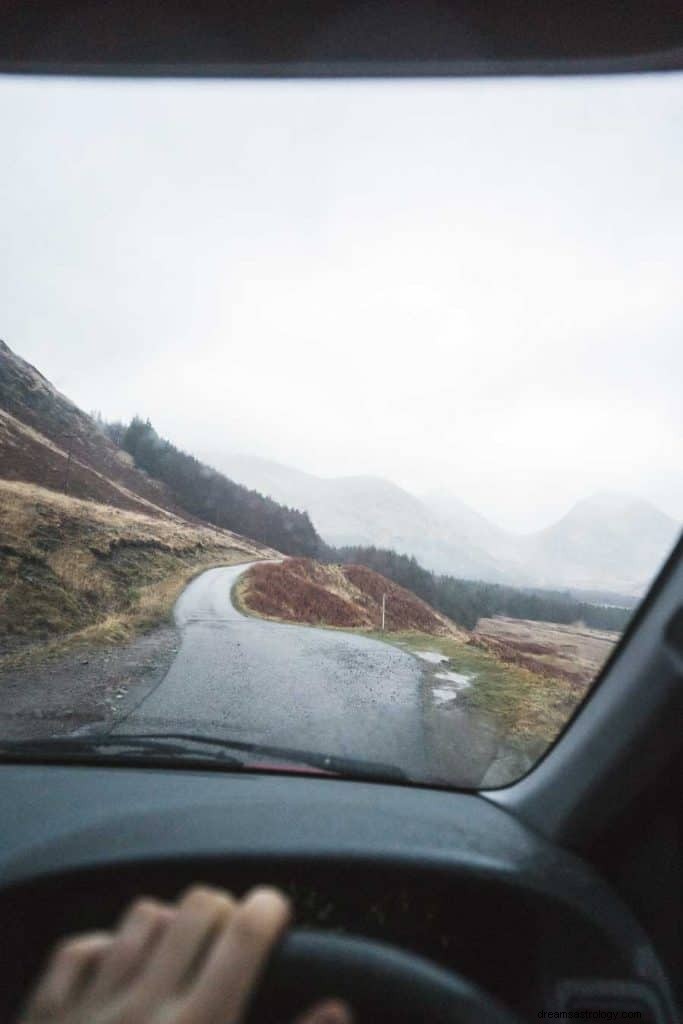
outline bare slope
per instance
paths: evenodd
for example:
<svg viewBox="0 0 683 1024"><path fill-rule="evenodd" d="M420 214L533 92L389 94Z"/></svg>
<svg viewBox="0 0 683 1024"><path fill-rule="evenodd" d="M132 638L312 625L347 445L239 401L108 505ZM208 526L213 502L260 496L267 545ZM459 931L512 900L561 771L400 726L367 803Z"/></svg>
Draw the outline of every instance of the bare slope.
<svg viewBox="0 0 683 1024"><path fill-rule="evenodd" d="M13 352L0 340L0 477L33 483L63 492L66 480L68 451L73 452L68 473L68 490L71 495L157 516L179 512L166 488L135 468L130 457L122 451L99 430L95 421L63 395L36 369Z"/></svg>
<svg viewBox="0 0 683 1024"><path fill-rule="evenodd" d="M386 594L386 628L388 632L400 630L415 630L434 635L464 636L453 623L410 592L364 566L346 565L323 565L312 560L297 558L275 564L269 563L253 566L238 584L238 597L245 609L268 618L293 622L336 627L376 629L381 625L382 596Z"/></svg>
<svg viewBox="0 0 683 1024"><path fill-rule="evenodd" d="M84 501L26 483L0 480L0 655L13 655L30 644L77 636L83 639L124 639L137 627L153 624L165 616L186 580L204 567L252 560L276 553L229 532L187 522L171 516L163 518L113 508L90 501Z"/></svg>

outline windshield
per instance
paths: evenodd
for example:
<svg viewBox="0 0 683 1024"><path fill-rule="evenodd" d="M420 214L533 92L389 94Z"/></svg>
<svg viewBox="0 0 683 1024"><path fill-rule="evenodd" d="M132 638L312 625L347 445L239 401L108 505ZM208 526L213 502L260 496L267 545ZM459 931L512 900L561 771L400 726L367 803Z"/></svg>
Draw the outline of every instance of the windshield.
<svg viewBox="0 0 683 1024"><path fill-rule="evenodd" d="M217 81L0 79L3 155L0 165L0 674L0 747L11 756L215 761L228 769L315 772L468 788L505 785L530 770L582 702L679 533L683 512L681 290L683 79L671 74L591 78L362 81Z"/></svg>

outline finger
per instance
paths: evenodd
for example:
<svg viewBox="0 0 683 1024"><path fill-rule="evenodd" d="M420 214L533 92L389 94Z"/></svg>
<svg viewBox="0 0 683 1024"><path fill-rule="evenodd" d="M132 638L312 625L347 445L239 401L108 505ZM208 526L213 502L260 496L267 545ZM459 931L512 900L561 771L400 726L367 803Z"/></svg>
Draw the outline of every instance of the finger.
<svg viewBox="0 0 683 1024"><path fill-rule="evenodd" d="M353 1024L353 1019L351 1011L347 1004L337 999L330 999L322 1002L311 1008L302 1015L296 1018L294 1024Z"/></svg>
<svg viewBox="0 0 683 1024"><path fill-rule="evenodd" d="M175 915L174 909L154 899L139 899L127 910L114 936L106 955L102 959L88 990L89 998L95 998L109 994L121 987L130 983L134 976L141 971L164 931L171 923Z"/></svg>
<svg viewBox="0 0 683 1024"><path fill-rule="evenodd" d="M96 963L108 950L113 940L111 933L99 932L86 934L61 942L56 948L51 957L45 972L28 1004L27 1012L31 1015L40 1016L52 1015L61 1011L76 999L83 983Z"/></svg>
<svg viewBox="0 0 683 1024"><path fill-rule="evenodd" d="M229 1024L239 1019L255 984L263 969L269 952L291 920L291 906L287 898L278 890L262 887L251 891L236 908L228 925L216 940L198 977L188 996L186 1008L191 1019L199 1024L207 1024L219 1019Z"/></svg>
<svg viewBox="0 0 683 1024"><path fill-rule="evenodd" d="M148 960L137 983L141 987L134 1003L144 1007L168 996L190 982L214 936L229 920L234 908L234 900L229 894L219 890L196 885L182 897L174 918Z"/></svg>

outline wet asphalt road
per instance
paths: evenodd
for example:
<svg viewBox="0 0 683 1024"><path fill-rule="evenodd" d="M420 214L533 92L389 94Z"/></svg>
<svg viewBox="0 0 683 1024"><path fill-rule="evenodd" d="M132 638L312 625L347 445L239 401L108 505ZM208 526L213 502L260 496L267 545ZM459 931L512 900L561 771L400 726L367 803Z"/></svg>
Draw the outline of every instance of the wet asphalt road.
<svg viewBox="0 0 683 1024"><path fill-rule="evenodd" d="M178 600L174 614L182 639L178 654L162 681L119 724L116 731L184 731L223 736L237 740L396 765L412 779L427 779L431 775L429 743L425 735L424 667L413 655L372 639L334 630L275 623L244 616L231 604L230 593L235 581L248 565L211 569L193 580Z"/></svg>

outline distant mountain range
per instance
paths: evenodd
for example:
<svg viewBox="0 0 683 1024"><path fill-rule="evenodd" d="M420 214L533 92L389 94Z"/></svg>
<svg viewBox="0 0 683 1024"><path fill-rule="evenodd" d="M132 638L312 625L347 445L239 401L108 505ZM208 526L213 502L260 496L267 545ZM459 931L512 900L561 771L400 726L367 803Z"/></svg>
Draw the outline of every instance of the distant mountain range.
<svg viewBox="0 0 683 1024"><path fill-rule="evenodd" d="M419 498L385 479L368 476L322 478L269 460L236 454L224 454L207 459L230 478L284 503L307 511L322 538L331 545L376 545L414 556L428 569L462 577L516 585L607 592L634 597L644 592L675 542L681 525L648 502L625 494L599 493L578 502L558 521L544 530L522 536L501 529L451 494L434 494Z"/></svg>

